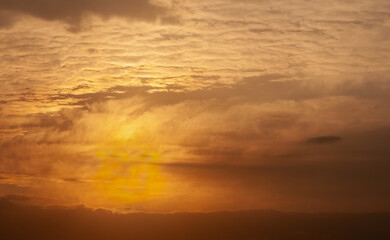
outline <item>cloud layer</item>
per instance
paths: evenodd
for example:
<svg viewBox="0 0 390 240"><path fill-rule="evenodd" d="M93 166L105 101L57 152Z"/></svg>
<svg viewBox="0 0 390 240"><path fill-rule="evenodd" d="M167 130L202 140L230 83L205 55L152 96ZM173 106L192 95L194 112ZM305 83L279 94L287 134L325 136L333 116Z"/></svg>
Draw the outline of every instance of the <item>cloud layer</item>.
<svg viewBox="0 0 390 240"><path fill-rule="evenodd" d="M90 207L100 207L123 211L207 211L252 208L272 208L291 211L378 211L390 209L388 161L390 155L387 145L390 136L389 25L389 6L387 1L301 1L240 1L214 0L210 1L151 2L143 1L54 1L47 2L0 1L2 27L14 23L0 32L0 195L16 194L28 196L31 202L44 205L84 204ZM64 23L77 30L87 18L91 27L74 35L62 28ZM172 9L181 17L180 24L164 24L168 19ZM163 24L149 24L158 17Z"/></svg>
<svg viewBox="0 0 390 240"><path fill-rule="evenodd" d="M70 208L59 207L46 209L38 207L15 204L15 202L23 202L24 198L16 196L11 196L0 199L0 228L2 235L8 239L38 239L42 240L51 239L72 239L76 238L91 239L123 239L134 238L142 240L157 239L219 239L269 239L280 238L289 240L300 239L312 239L319 236L323 239L365 239L373 237L378 240L387 239L390 235L386 222L388 222L390 217L388 213L331 214L315 214L287 213L268 211L257 211L225 212L197 214L180 213L174 214L115 214L101 209L93 210L82 206Z"/></svg>
<svg viewBox="0 0 390 240"><path fill-rule="evenodd" d="M70 30L75 31L80 30L83 18L88 14L95 14L101 17L106 18L117 16L124 17L128 19L139 20L153 21L159 16L165 13L166 9L162 6L158 6L147 1L141 0L130 0L132 1L122 0L109 1L103 0L82 0L78 1L74 0L61 0L47 1L41 0L32 2L30 1L19 0L15 1L5 0L0 0L0 26L10 26L17 18L16 14L25 14L46 20L52 21L56 20L65 22L70 25Z"/></svg>

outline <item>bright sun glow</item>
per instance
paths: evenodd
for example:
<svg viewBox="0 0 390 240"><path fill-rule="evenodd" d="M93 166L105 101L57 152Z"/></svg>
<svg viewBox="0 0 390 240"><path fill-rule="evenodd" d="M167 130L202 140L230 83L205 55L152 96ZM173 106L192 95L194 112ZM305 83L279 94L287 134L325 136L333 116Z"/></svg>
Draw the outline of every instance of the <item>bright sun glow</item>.
<svg viewBox="0 0 390 240"><path fill-rule="evenodd" d="M97 173L95 180L96 180L103 195L110 199L111 203L125 204L135 203L143 200L147 200L163 193L164 183L164 178L158 165L160 161L159 154L155 151L146 148L134 149L130 151L126 151L123 149L123 145L116 144L97 152L97 156L101 159L101 167Z"/></svg>

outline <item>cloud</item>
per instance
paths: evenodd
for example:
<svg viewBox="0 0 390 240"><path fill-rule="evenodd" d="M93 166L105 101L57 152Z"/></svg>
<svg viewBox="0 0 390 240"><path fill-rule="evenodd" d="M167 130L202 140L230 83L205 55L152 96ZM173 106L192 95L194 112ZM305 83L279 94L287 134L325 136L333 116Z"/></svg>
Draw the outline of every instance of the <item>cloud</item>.
<svg viewBox="0 0 390 240"><path fill-rule="evenodd" d="M17 20L17 16L11 12L7 11L5 11L0 8L0 29L3 28L8 28L12 26Z"/></svg>
<svg viewBox="0 0 390 240"><path fill-rule="evenodd" d="M320 235L323 240L340 239L350 240L363 239L387 239L390 233L386 224L390 219L389 213L357 213L353 214L343 213L320 213L316 214L298 213L288 213L272 211L258 211L254 210L231 212L195 213L149 214L142 213L118 214L102 209L93 210L82 206L62 207L44 207L17 204L6 198L0 198L0 228L2 236L7 239L29 239L33 240L66 239L102 240L113 239L119 240L133 238L139 240L151 240L155 239L170 240L179 240L184 239L193 240L202 239L206 240L225 239L245 240L250 239L284 239L288 240L303 239L317 239Z"/></svg>
<svg viewBox="0 0 390 240"><path fill-rule="evenodd" d="M33 175L23 183L29 187L26 193L54 198L60 188L65 202L73 200L97 207L105 205L90 198L100 196L100 201L108 199L99 189L96 176L105 160L118 164L120 180L123 172L142 161L142 154L147 156L158 155L161 161L146 166L160 169L166 181L163 194L153 196L146 205L132 205L132 209L147 211L166 209L186 209L190 206L200 210L238 209L244 205L253 208L275 208L287 210L311 210L325 209L329 210L388 209L387 201L390 197L385 192L390 181L382 169L387 169L385 159L390 153L385 144L390 136L388 128L380 128L381 124L389 125L382 111L353 98L335 97L320 99L308 99L300 101L286 100L255 101L254 94L246 98L241 91L242 86L249 90L246 80L235 85L240 91L235 95L235 88L225 88L219 91L229 93L218 95L218 90L206 90L195 93L147 93L145 88L119 88L121 94L109 89L106 93L85 95L89 99L82 108L69 109L54 113L36 115L29 124L18 125L27 131L27 134L5 141L0 147L1 171ZM308 139L315 135L314 142L338 142L324 147L320 144L302 144L302 140ZM354 126L357 116L370 116L380 122L363 122ZM272 79L258 82L258 91L272 83ZM340 121L340 114L345 112L343 105L354 112L346 116ZM105 94L114 96L118 99L98 100ZM196 199L191 189L199 189ZM112 181L119 176L113 177L99 181ZM360 199L349 205L352 197ZM101 157L101 152L106 153L107 159ZM248 81L254 90L256 84ZM339 136L343 136L342 141L335 140ZM335 133L335 136L327 136L329 132ZM122 189L125 182L116 187ZM302 204L310 198L310 203Z"/></svg>
<svg viewBox="0 0 390 240"><path fill-rule="evenodd" d="M388 168L383 162L390 154L387 149L389 120L388 37L386 1L356 1L352 3L334 1L330 4L297 0L292 4L281 1L236 1L226 4L226 0L202 1L182 1L187 12L181 25L138 24L130 27L124 19L151 21L169 14L170 8L145 1L73 1L30 2L0 0L3 27L9 26L16 20L27 18L17 28L1 32L0 121L0 171L12 175L2 181L10 184L0 186L10 193L22 193L47 197L47 203L67 204L74 202L120 209L127 208L146 211L194 208L204 210L227 208L235 209L243 206L284 208L290 210L303 208L330 209L373 207L388 209L388 196L382 193L388 186L388 180L381 170ZM95 178L105 160L117 163L120 184L113 188L124 194L135 190L120 176L146 156L158 156L160 162L142 167L163 169L166 189L140 203L127 206L125 201L115 205L101 188L102 182ZM58 25L39 21L28 21L27 14L45 20L66 22L74 31L81 29L86 16L95 15L111 21L96 21L88 34L73 35L58 30ZM351 198L360 199L354 204L347 204ZM357 188L372 195L359 194ZM118 175L104 182L115 181Z"/></svg>
<svg viewBox="0 0 390 240"><path fill-rule="evenodd" d="M241 202L245 206L252 208L256 205L261 208L274 208L288 210L294 209L298 211L379 211L383 209L388 210L390 206L387 202L390 196L386 189L388 188L390 179L384 169L390 166L385 160L376 161L372 159L364 159L371 162L356 161L351 163L343 162L338 163L328 158L328 162L322 162L296 163L304 157L308 162L315 157L316 153L313 154L291 157L279 162L275 161L258 165L244 165L236 163L242 158L237 157L235 161L230 163L210 164L189 164L183 163L167 164L162 167L180 178L184 182L194 181L192 188L196 185L198 189L216 189L224 197L213 196L221 201L219 203L227 208L235 206ZM229 198L231 202L224 200L222 198Z"/></svg>
<svg viewBox="0 0 390 240"><path fill-rule="evenodd" d="M340 141L341 139L341 137L337 136L320 136L318 137L310 138L306 141L309 143L314 144L332 144Z"/></svg>
<svg viewBox="0 0 390 240"><path fill-rule="evenodd" d="M0 198L1 199L0 201L5 202L3 201L7 202L18 203L22 202L26 202L30 200L31 200L31 198L24 195L10 194L11 195L7 195Z"/></svg>
<svg viewBox="0 0 390 240"><path fill-rule="evenodd" d="M165 7L156 5L146 0L115 0L111 1L103 0L50 0L52 1L38 0L33 2L26 0L0 0L0 10L5 13L0 15L0 26L10 26L18 14L26 14L46 20L51 21L62 21L68 23L70 31L80 31L83 18L88 14L94 14L103 18L107 18L115 16L123 17L132 20L154 21L159 16L163 15L168 11Z"/></svg>

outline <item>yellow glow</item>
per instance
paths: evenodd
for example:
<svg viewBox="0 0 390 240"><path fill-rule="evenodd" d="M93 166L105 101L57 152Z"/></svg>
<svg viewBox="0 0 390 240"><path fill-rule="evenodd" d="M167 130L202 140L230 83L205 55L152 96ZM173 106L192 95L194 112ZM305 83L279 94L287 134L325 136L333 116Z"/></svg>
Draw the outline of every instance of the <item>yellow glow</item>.
<svg viewBox="0 0 390 240"><path fill-rule="evenodd" d="M102 192L105 197L109 198L109 201L114 204L134 203L151 198L154 196L162 194L164 186L164 178L157 163L160 162L159 154L155 151L149 150L144 147L138 150L126 151L121 148L122 144L115 144L103 150L98 151L97 155L101 160L101 167L98 172L95 179L98 183L98 187Z"/></svg>

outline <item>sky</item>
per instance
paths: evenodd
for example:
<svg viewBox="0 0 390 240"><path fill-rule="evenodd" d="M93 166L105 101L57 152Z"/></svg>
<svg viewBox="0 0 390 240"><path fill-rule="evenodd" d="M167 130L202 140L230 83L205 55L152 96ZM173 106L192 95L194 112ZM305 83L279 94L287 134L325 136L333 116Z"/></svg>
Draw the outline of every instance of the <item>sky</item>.
<svg viewBox="0 0 390 240"><path fill-rule="evenodd" d="M257 0L130 0L0 0L0 196L21 197L30 204L42 206L67 206L80 205L120 212L206 212L251 209L273 209L281 211L319 212L351 212L390 211L390 65L390 3L386 0L277 0L273 1Z"/></svg>

